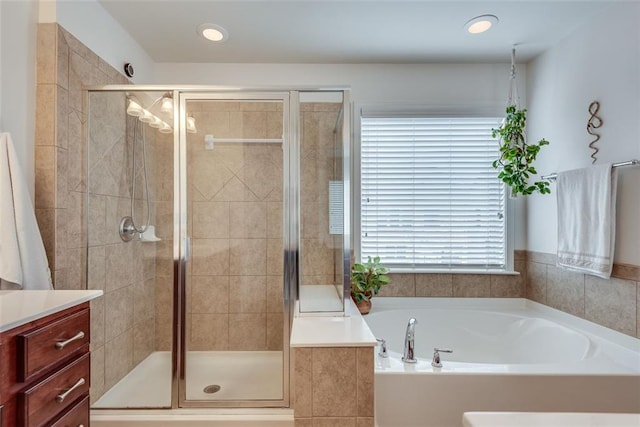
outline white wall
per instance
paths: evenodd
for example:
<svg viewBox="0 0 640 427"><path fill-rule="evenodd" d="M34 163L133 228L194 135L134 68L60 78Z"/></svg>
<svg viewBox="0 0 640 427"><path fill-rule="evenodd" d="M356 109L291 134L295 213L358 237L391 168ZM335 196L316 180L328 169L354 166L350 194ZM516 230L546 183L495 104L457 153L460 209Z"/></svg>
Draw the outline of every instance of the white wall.
<svg viewBox="0 0 640 427"><path fill-rule="evenodd" d="M26 176L30 194L33 201L34 175L35 106L35 93L36 71L35 67L36 49L36 31L38 16L38 0L10 0L0 2L0 131L11 133L22 168Z"/></svg>
<svg viewBox="0 0 640 427"><path fill-rule="evenodd" d="M600 149L597 163L618 162L640 157L640 26L640 3L623 3L615 5L530 63L527 69L528 81L528 138L533 141L545 137L552 143L541 152L537 168L542 174L590 166L591 162L589 144L592 139L586 132L586 124L589 117L587 109L592 100L598 100L601 106L599 114L605 125L598 130L602 137L597 145ZM640 265L640 167L620 169L617 210L617 228L615 262ZM527 200L527 250L555 253L557 249L556 198L552 196L533 196Z"/></svg>
<svg viewBox="0 0 640 427"><path fill-rule="evenodd" d="M510 65L505 64L282 64L196 64L158 63L156 70L156 83L214 85L242 87L281 87L285 88L304 87L350 87L356 113L363 107L395 108L409 105L416 109L438 107L447 109L470 108L480 108L501 114L505 105L509 80ZM515 204L515 249L524 249L523 203L520 199ZM526 78L525 67L519 66L519 82L523 85ZM524 94L524 86L519 91Z"/></svg>

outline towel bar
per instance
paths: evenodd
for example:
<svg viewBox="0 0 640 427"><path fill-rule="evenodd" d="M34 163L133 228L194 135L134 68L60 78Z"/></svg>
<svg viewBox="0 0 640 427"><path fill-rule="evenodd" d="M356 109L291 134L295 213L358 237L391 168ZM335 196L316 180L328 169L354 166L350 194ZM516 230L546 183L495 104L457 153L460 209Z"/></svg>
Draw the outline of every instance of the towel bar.
<svg viewBox="0 0 640 427"><path fill-rule="evenodd" d="M613 169L614 168L626 166L633 166L638 165L640 164L640 160L636 159L632 159L632 160L612 164ZM557 173L552 173L554 174L540 176L542 177L540 178L546 180L551 181L555 181L557 178Z"/></svg>

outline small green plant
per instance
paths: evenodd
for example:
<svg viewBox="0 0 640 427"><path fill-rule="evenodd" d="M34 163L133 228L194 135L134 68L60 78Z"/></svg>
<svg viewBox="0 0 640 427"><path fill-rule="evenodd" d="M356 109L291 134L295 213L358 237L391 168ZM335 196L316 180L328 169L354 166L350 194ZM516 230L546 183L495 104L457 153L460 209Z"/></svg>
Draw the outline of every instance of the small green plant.
<svg viewBox="0 0 640 427"><path fill-rule="evenodd" d="M389 270L380 265L380 257L371 258L369 256L366 265L355 263L351 271L351 294L356 303L364 301L369 301L372 296L377 295L382 286L388 284L390 280L387 274Z"/></svg>
<svg viewBox="0 0 640 427"><path fill-rule="evenodd" d="M542 146L549 145L548 141L543 138L536 144L527 144L525 135L526 119L526 109L518 109L514 104L506 107L506 118L504 124L497 129L492 129L493 138L500 137L500 158L491 163L494 168L500 170L498 178L510 187L513 197L518 194L529 195L535 192L550 194L549 182L543 180L529 183L531 176L537 174L536 169L532 166Z"/></svg>

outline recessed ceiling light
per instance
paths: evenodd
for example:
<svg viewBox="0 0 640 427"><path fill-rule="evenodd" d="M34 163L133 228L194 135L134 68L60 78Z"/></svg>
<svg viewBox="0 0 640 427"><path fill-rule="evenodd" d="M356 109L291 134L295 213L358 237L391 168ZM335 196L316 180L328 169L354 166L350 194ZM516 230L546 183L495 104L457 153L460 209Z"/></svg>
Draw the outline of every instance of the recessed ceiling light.
<svg viewBox="0 0 640 427"><path fill-rule="evenodd" d="M464 27L467 32L471 34L479 34L487 31L494 25L498 23L498 18L493 15L482 15L474 18L465 23Z"/></svg>
<svg viewBox="0 0 640 427"><path fill-rule="evenodd" d="M220 42L225 40L228 38L228 34L226 30L222 27L218 25L209 23L205 23L198 26L197 31L198 34L211 41Z"/></svg>

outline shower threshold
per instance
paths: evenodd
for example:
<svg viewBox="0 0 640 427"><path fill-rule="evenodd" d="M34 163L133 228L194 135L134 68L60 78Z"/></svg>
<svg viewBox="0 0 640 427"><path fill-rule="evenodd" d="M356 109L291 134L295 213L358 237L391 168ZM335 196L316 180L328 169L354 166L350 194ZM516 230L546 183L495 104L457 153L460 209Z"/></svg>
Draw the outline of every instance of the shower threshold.
<svg viewBox="0 0 640 427"><path fill-rule="evenodd" d="M279 400L283 398L283 353L279 351L196 351L186 353L186 400L207 400L211 401L238 400ZM158 351L152 353L94 403L92 408L156 408L169 407L171 403L171 353L167 351ZM213 384L221 387L214 393L208 393L204 390Z"/></svg>

